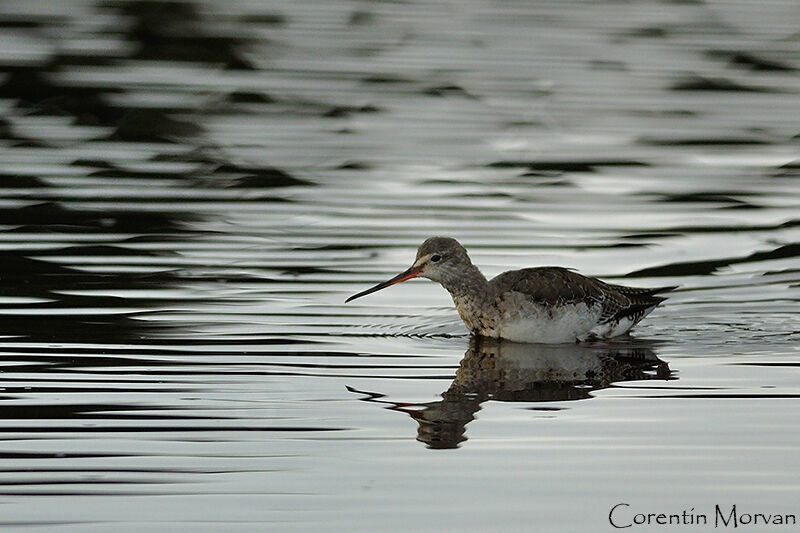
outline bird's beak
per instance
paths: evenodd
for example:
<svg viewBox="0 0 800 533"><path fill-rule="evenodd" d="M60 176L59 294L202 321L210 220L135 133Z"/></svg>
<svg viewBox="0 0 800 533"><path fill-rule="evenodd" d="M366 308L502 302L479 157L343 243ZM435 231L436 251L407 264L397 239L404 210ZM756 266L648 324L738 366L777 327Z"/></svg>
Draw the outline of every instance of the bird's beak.
<svg viewBox="0 0 800 533"><path fill-rule="evenodd" d="M390 286L416 277L421 273L423 269L416 266L409 267L409 269L386 281L378 284L364 291L354 295L348 298L345 303L380 290Z"/></svg>

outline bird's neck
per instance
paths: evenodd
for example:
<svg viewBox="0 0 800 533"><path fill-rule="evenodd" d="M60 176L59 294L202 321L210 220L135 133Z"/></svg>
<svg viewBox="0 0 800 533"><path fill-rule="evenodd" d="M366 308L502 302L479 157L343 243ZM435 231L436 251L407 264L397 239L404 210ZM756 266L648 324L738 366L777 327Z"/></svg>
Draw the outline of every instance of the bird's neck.
<svg viewBox="0 0 800 533"><path fill-rule="evenodd" d="M489 287L488 281L478 268L471 264L465 269L460 269L458 273L448 277L440 283L450 293L460 316L470 331L481 334L484 328L483 320L485 303L487 303L487 295Z"/></svg>
<svg viewBox="0 0 800 533"><path fill-rule="evenodd" d="M452 295L454 299L481 299L488 287L488 282L486 278L475 265L469 264L466 268L462 269L441 281L442 286Z"/></svg>

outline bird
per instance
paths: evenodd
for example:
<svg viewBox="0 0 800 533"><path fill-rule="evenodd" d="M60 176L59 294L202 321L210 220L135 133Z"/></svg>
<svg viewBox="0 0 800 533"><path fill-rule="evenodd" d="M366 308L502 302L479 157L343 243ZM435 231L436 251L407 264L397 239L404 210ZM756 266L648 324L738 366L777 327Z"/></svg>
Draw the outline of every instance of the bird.
<svg viewBox="0 0 800 533"><path fill-rule="evenodd" d="M593 277L588 277L568 268L553 266L534 267L508 271L488 280L472 262L465 248L454 238L437 236L426 239L419 247L411 267L390 279L347 298L345 303L416 277L422 277L440 283L451 295L458 313L471 334L523 343L559 344L608 339L625 334L667 298L658 294L673 291L677 286L641 288L610 284Z"/></svg>

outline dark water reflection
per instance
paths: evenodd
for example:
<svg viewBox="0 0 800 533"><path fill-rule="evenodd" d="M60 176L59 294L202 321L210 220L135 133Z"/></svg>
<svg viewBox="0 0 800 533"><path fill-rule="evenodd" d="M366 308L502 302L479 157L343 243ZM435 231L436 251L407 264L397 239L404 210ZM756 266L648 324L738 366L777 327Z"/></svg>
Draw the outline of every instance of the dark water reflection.
<svg viewBox="0 0 800 533"><path fill-rule="evenodd" d="M518 530L597 531L612 505L622 500L656 511L741 502L765 512L796 512L798 399L800 189L797 8L790 2L415 2L70 1L0 3L0 472L2 531L209 530ZM419 242L434 233L457 237L488 275L523 266L560 264L622 284L682 286L622 344L549 348L479 345L469 340L444 290L415 280L344 307L344 298L406 266ZM416 428L428 447L460 447L449 453L434 453L410 438ZM373 403L409 413L414 420L391 415Z"/></svg>
<svg viewBox="0 0 800 533"><path fill-rule="evenodd" d="M365 401L389 404L388 409L408 413L419 425L417 439L432 448L441 449L455 448L467 438L465 434L467 424L474 420L483 403L490 400L504 402L557 402L589 399L593 391L609 387L616 382L651 379L668 380L671 375L669 365L658 357L647 341L639 339L608 344L548 345L524 344L473 336L451 384L441 395L442 401L422 403L400 403L384 400L381 393L360 391L348 386L351 392L366 394Z"/></svg>

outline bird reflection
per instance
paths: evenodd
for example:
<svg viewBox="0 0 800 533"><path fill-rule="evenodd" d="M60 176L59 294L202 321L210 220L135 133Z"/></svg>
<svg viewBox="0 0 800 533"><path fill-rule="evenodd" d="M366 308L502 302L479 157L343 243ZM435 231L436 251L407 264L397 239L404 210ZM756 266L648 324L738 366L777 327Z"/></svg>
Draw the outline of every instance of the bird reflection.
<svg viewBox="0 0 800 533"><path fill-rule="evenodd" d="M442 449L455 448L466 439L466 425L473 420L482 403L488 400L511 402L543 402L577 400L590 398L593 391L609 387L615 382L650 379L670 379L671 373L667 363L658 358L651 342L629 339L624 342L593 344L555 345L522 344L503 340L474 336L449 388L441 394L442 400L425 403L401 403L384 400L385 395L347 387L352 392L364 394L364 401L386 404L388 409L407 413L419 423L417 439L432 448Z"/></svg>

